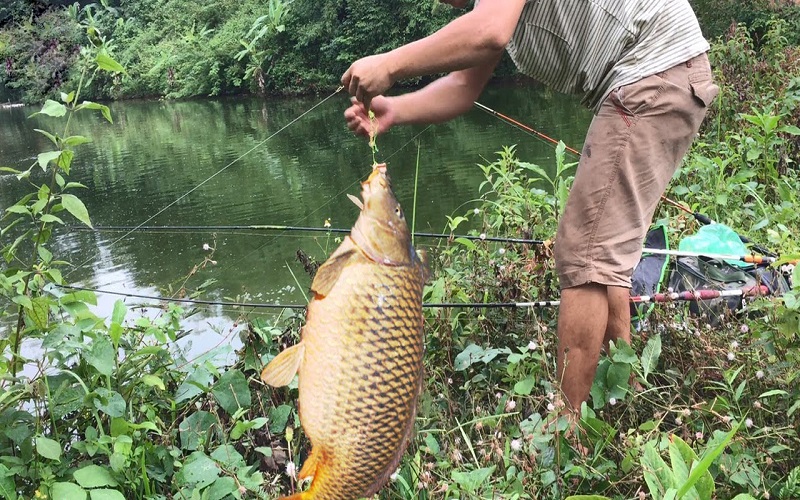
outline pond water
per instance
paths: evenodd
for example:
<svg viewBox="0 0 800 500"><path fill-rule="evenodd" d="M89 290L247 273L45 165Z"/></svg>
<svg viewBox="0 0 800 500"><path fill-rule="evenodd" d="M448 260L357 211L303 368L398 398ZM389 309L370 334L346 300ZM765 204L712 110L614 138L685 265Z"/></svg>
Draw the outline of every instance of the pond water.
<svg viewBox="0 0 800 500"><path fill-rule="evenodd" d="M341 115L349 102L343 91L323 102L326 96L291 99L244 97L173 102L157 101L116 102L110 105L115 124L109 124L97 113L79 113L71 123L70 133L92 137L93 143L78 147L70 179L88 187L77 193L85 203L95 226L159 226L280 225L322 227L327 219L334 228L350 228L359 211L345 195L359 193L359 182L371 171L372 153L366 141L350 134ZM57 256L74 264L66 280L84 287L134 294L163 296L180 287L191 270L209 255L203 244L215 247L213 261L189 279L189 288L213 278L204 299L303 304L310 280L295 256L299 249L321 261L337 246L332 235L294 231L173 231L93 232L68 228L55 231L53 248ZM377 161L387 161L397 197L409 217L416 209L416 231L443 232L449 215L460 215L473 208L483 176L477 165L493 161L503 146L516 145L519 158L551 169L555 147L476 108L460 118L442 125L396 128L378 139ZM479 102L579 149L592 116L575 98L548 92L533 85L489 86ZM39 154L52 148L48 140L33 129L60 130L64 123L44 117L27 118L36 108L0 109L0 165L25 170ZM228 339L241 310L218 306L203 306L189 323L192 339L204 348ZM0 208L10 205L31 189L9 175L0 176ZM118 296L99 293L98 313L108 316ZM416 163L419 154L417 205L413 207ZM277 311L255 310L250 315L274 316ZM154 303L128 297L127 304ZM417 247L436 243L419 239Z"/></svg>

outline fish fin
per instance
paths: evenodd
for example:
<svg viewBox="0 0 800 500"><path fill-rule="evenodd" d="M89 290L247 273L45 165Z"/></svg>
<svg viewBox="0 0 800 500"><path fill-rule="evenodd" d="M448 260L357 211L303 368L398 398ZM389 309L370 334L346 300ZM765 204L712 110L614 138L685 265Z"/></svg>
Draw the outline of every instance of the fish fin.
<svg viewBox="0 0 800 500"><path fill-rule="evenodd" d="M298 474L298 480L303 480L307 478L315 476L316 471L322 459L322 454L321 449L317 446L313 446L310 454L307 458Z"/></svg>
<svg viewBox="0 0 800 500"><path fill-rule="evenodd" d="M358 250L350 237L347 237L342 243L318 269L311 286L311 290L318 296L326 297L335 284L349 260L358 254Z"/></svg>
<svg viewBox="0 0 800 500"><path fill-rule="evenodd" d="M305 347L302 341L301 342L283 351L270 362L263 370L261 374L261 378L263 382L274 387L286 386L291 382L298 371L302 362L304 355Z"/></svg>
<svg viewBox="0 0 800 500"><path fill-rule="evenodd" d="M351 194L347 194L348 198L361 210L363 211L364 208L363 203L360 199L355 196Z"/></svg>
<svg viewBox="0 0 800 500"><path fill-rule="evenodd" d="M429 255L426 249L420 249L415 251L419 259L421 265L421 269L424 283L429 283L432 276L430 265L430 260Z"/></svg>

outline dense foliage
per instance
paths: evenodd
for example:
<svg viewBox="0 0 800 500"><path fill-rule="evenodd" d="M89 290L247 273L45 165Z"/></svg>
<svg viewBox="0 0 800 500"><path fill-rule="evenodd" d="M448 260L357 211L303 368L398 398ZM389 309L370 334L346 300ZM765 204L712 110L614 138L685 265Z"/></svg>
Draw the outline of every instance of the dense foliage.
<svg viewBox="0 0 800 500"><path fill-rule="evenodd" d="M98 99L161 96L176 98L250 92L269 94L294 94L334 89L347 65L358 57L385 51L432 33L459 13L433 0L403 0L391 2L329 0L321 3L310 0L259 0L196 2L188 0L103 0L99 2L35 1L11 0L0 7L0 84L6 84L28 103L55 96L63 84L74 86L76 75L62 71L77 59L82 40L78 34L84 29L94 29L94 45L100 38L111 54L127 68L131 78L121 79L103 77L89 83L84 91L88 97ZM736 0L692 0L707 38L729 35L738 22L750 27L757 47L767 31L770 19L777 17L785 20L784 35L790 44L800 43L800 7L790 0L761 0L743 3ZM497 73L500 77L514 74L513 65L506 57Z"/></svg>

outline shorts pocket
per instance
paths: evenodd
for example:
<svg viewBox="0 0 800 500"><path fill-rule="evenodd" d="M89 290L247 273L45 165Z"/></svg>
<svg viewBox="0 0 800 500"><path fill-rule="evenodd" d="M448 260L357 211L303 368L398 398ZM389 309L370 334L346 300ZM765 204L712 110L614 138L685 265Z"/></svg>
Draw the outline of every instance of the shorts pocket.
<svg viewBox="0 0 800 500"><path fill-rule="evenodd" d="M709 107L720 91L719 87L714 83L710 73L703 72L689 75L689 83L694 97L705 107Z"/></svg>
<svg viewBox="0 0 800 500"><path fill-rule="evenodd" d="M632 116L641 114L651 107L664 90L665 86L665 82L659 75L651 75L631 84L625 85L612 92L610 96L615 106Z"/></svg>

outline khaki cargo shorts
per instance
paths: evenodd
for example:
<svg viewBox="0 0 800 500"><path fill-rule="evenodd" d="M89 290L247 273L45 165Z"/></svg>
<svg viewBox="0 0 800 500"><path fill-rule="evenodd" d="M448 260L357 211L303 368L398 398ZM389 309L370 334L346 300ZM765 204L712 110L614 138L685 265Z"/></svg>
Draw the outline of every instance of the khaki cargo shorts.
<svg viewBox="0 0 800 500"><path fill-rule="evenodd" d="M630 288L633 271L641 256L643 241L660 198L690 145L719 89L714 83L707 55L703 54L663 72L613 90L602 104L588 131L574 183L558 228L555 245L556 267L562 289L592 283Z"/></svg>

